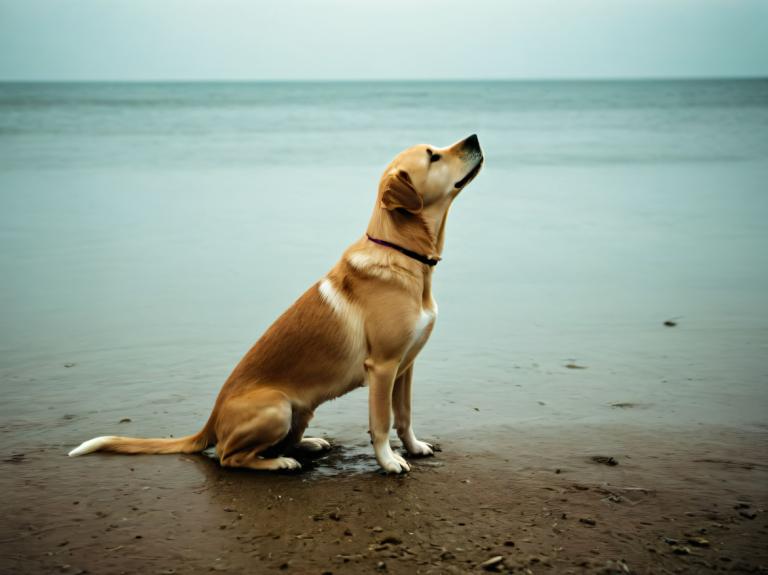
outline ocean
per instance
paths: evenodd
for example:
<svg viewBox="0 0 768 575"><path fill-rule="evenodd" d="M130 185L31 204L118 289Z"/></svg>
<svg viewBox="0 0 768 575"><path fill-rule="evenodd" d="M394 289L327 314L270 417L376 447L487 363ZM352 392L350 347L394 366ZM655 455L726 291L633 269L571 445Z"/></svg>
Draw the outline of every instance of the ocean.
<svg viewBox="0 0 768 575"><path fill-rule="evenodd" d="M434 333L415 366L415 431L426 440L546 426L611 424L650 429L693 429L701 425L766 429L768 392L768 80L581 82L0 83L0 428L13 445L68 448L97 434L158 436L189 434L203 425L222 382L245 351L286 307L333 265L345 247L365 232L381 171L398 151L421 141L443 146L477 132L487 160L482 173L457 199L448 222L446 248L433 280L440 313ZM318 434L365 446L368 417L365 389L320 407L312 426Z"/></svg>

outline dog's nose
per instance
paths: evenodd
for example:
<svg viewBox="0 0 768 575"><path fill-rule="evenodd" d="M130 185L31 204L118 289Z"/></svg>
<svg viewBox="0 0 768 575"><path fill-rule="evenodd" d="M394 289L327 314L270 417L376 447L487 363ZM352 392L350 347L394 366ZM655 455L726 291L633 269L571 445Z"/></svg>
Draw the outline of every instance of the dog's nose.
<svg viewBox="0 0 768 575"><path fill-rule="evenodd" d="M480 147L479 140L476 134L472 134L472 135L465 139L463 145L464 148L471 151L475 151L480 152Z"/></svg>

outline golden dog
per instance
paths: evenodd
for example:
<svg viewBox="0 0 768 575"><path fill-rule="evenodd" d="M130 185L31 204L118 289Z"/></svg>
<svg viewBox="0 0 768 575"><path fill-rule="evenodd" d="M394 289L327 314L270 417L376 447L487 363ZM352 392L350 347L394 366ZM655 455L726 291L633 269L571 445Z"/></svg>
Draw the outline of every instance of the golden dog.
<svg viewBox="0 0 768 575"><path fill-rule="evenodd" d="M366 384L369 388L369 430L377 462L386 472L399 473L411 470L405 459L391 449L389 438L392 421L407 453L418 456L433 455L432 445L416 439L411 423L411 394L413 363L431 333L438 310L432 295L432 274L443 248L447 213L455 197L478 174L484 159L475 134L444 149L419 144L400 153L385 170L380 182L375 207L365 235L349 247L328 274L303 294L264 334L238 364L221 389L209 420L199 433L178 439L146 439L108 436L91 439L70 452L70 457L102 450L123 453L194 453L215 444L221 465L263 470L299 469L299 461L281 454L293 448L317 451L331 447L325 439L302 437L318 405Z"/></svg>

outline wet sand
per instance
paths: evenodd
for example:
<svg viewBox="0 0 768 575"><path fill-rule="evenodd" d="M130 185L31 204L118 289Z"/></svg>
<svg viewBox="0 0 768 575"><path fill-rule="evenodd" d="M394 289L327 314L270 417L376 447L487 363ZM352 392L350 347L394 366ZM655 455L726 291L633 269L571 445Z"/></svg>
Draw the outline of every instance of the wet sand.
<svg viewBox="0 0 768 575"><path fill-rule="evenodd" d="M64 444L24 450L3 449L0 482L4 494L0 555L1 573L280 573L450 573L483 572L482 563L497 556L504 559L490 570L517 573L751 573L768 571L768 466L766 462L768 432L705 427L698 432L577 425L570 428L504 427L473 441L468 437L443 436L437 457L417 460L411 474L399 477L380 475L365 444L339 445L299 473L277 475L221 469L212 457L182 455L133 457L104 454L67 459Z"/></svg>

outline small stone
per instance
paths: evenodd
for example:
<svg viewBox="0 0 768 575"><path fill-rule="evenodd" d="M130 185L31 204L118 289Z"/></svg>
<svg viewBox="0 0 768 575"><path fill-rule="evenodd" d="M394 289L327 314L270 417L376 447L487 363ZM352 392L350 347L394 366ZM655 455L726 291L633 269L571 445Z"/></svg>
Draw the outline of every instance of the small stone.
<svg viewBox="0 0 768 575"><path fill-rule="evenodd" d="M383 571L387 569L387 566L385 562L381 561L380 560L377 564L377 569L381 571Z"/></svg>
<svg viewBox="0 0 768 575"><path fill-rule="evenodd" d="M751 520L755 519L758 515L753 511L747 510L743 510L739 512L739 515L743 517Z"/></svg>
<svg viewBox="0 0 768 575"><path fill-rule="evenodd" d="M493 556L479 565L483 570L490 571L500 571L504 560L503 556Z"/></svg>
<svg viewBox="0 0 768 575"><path fill-rule="evenodd" d="M677 555L690 555L691 553L690 549L688 547L684 546L675 546L672 548L672 552Z"/></svg>
<svg viewBox="0 0 768 575"><path fill-rule="evenodd" d="M616 461L614 457L610 456L594 456L590 458L593 462L602 464L610 466L614 466L618 465L618 461Z"/></svg>
<svg viewBox="0 0 768 575"><path fill-rule="evenodd" d="M579 519L579 522L585 524L585 525L594 526L596 525L596 521L594 519L585 517Z"/></svg>
<svg viewBox="0 0 768 575"><path fill-rule="evenodd" d="M576 365L578 364L573 363L569 363L565 365L566 368L571 369L586 369L586 366Z"/></svg>
<svg viewBox="0 0 768 575"><path fill-rule="evenodd" d="M131 418L125 417L121 419L120 418L119 423L128 423L132 421Z"/></svg>
<svg viewBox="0 0 768 575"><path fill-rule="evenodd" d="M455 555L449 551L444 551L440 556L441 559L445 561L451 560L455 559Z"/></svg>
<svg viewBox="0 0 768 575"><path fill-rule="evenodd" d="M700 537L692 537L687 539L688 543L696 547L706 548L710 547L710 543L707 539Z"/></svg>
<svg viewBox="0 0 768 575"><path fill-rule="evenodd" d="M69 363L65 363L64 366L66 368L71 368L75 366L77 364L70 362Z"/></svg>
<svg viewBox="0 0 768 575"><path fill-rule="evenodd" d="M393 534L388 534L380 539L380 544L391 544L398 545L402 543L402 541L397 535Z"/></svg>
<svg viewBox="0 0 768 575"><path fill-rule="evenodd" d="M333 520L336 521L340 521L342 517L337 511L332 511L334 512L329 513L328 517Z"/></svg>
<svg viewBox="0 0 768 575"><path fill-rule="evenodd" d="M508 540L504 542L504 546L509 547L513 547L515 546L515 542L511 540Z"/></svg>
<svg viewBox="0 0 768 575"><path fill-rule="evenodd" d="M383 532L383 528L379 526L376 526L372 528L372 531L376 533L380 533Z"/></svg>
<svg viewBox="0 0 768 575"><path fill-rule="evenodd" d="M347 536L353 536L353 532L348 528L346 530L345 528L344 535Z"/></svg>

